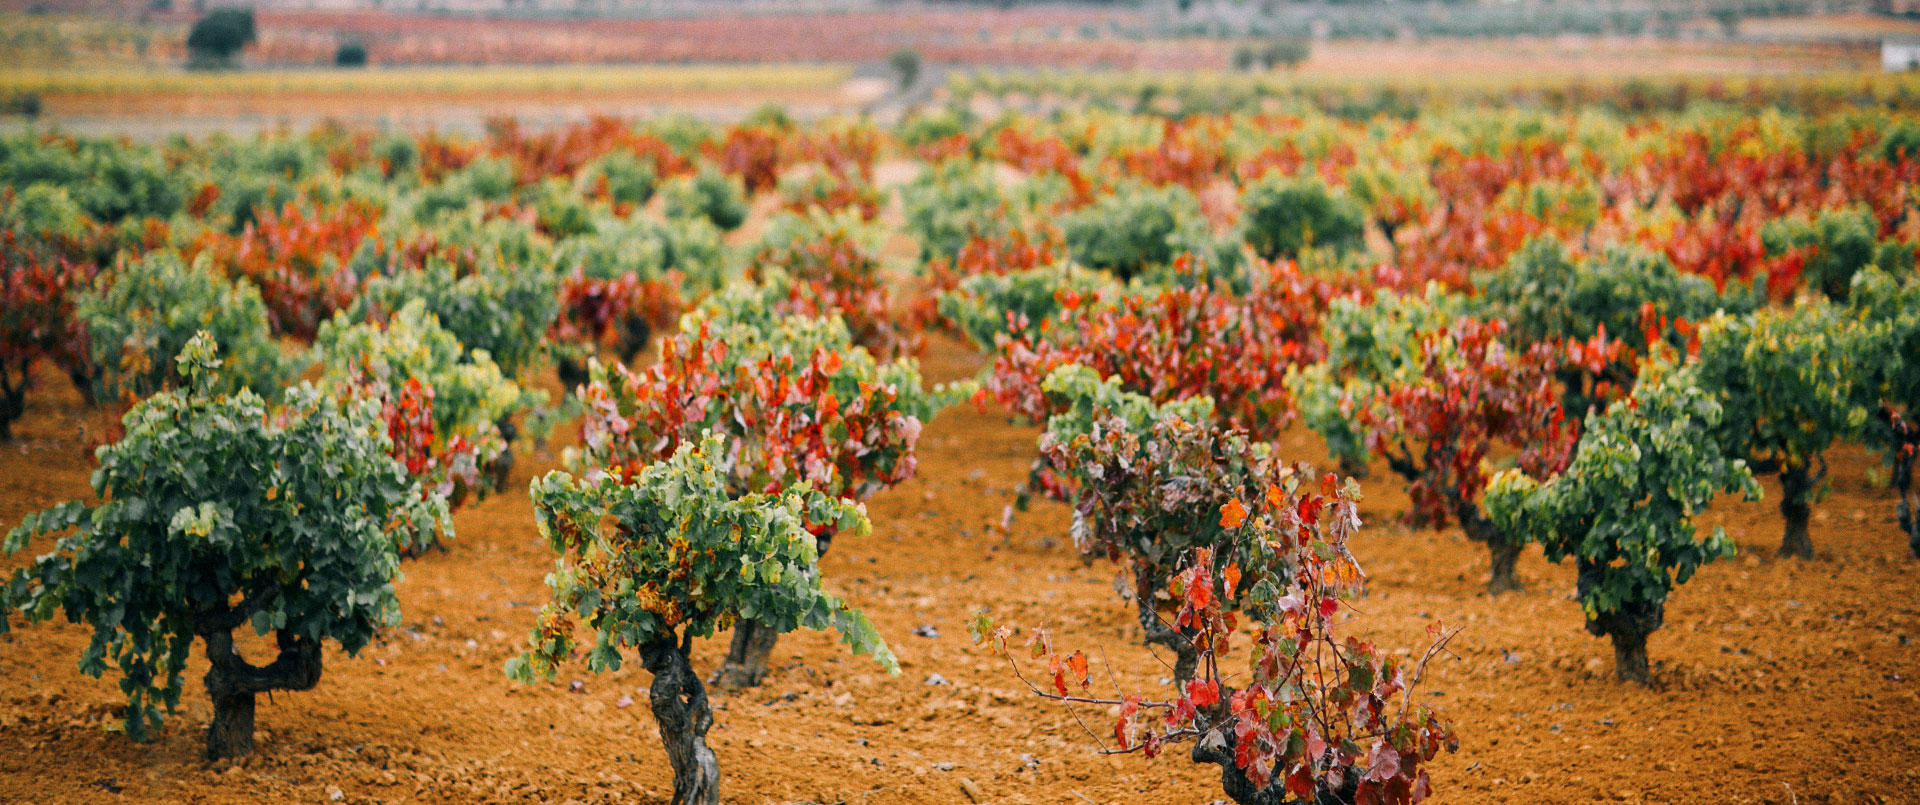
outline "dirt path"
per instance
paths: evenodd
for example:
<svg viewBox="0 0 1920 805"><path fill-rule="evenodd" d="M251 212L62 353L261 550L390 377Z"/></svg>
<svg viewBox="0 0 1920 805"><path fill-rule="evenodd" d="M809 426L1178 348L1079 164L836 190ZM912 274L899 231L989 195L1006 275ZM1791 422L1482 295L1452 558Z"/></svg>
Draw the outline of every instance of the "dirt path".
<svg viewBox="0 0 1920 805"><path fill-rule="evenodd" d="M1519 566L1529 592L1492 601L1480 593L1487 557L1456 531L1410 533L1390 522L1407 498L1381 467L1366 485L1368 526L1356 545L1374 581L1355 627L1389 646L1414 646L1434 617L1468 628L1454 643L1460 657L1434 665L1428 690L1457 722L1463 746L1433 769L1439 802L1911 802L1920 786L1920 714L1912 640L1920 635L1920 565L1904 557L1887 494L1864 476L1873 459L1849 448L1834 455L1836 490L1815 515L1816 561L1774 560L1780 521L1771 504L1722 503L1713 514L1739 541L1742 557L1708 567L1678 593L1650 646L1660 685L1649 691L1612 682L1608 644L1582 632L1569 567L1550 566L1533 550ZM0 637L0 802L71 802L353 802L666 802L669 774L644 702L647 673L637 668L597 677L576 666L551 685L516 686L499 669L524 642L550 564L523 494L505 494L460 513L453 550L406 563L399 589L406 625L351 659L333 651L319 688L262 703L260 751L241 766L208 766L197 755L210 708L198 684L205 665L196 649L183 706L158 741L140 746L106 730L122 700L114 679L92 680L75 671L86 630L53 622ZM1068 712L1028 696L1000 662L970 645L963 621L979 605L1008 622L1051 625L1059 642L1108 659L1120 685L1151 690L1160 676L1111 589L1112 567L1082 564L1065 541L1066 509L1047 504L1017 518L1010 539L990 531L1032 454L1035 432L964 407L946 412L924 432L920 477L871 501L874 535L837 544L824 565L830 586L867 611L902 658L902 676L890 678L822 633L790 634L775 653L776 671L765 687L724 701L712 734L730 802L969 802L1102 803L1209 802L1220 797L1213 777L1175 753L1156 761L1102 758ZM86 491L82 424L99 433L66 387L49 375L31 400L21 445L0 449L0 522ZM979 359L939 340L924 362L931 380L965 376ZM1318 457L1318 443L1297 427L1281 448L1302 458ZM711 671L726 643L696 641L696 666ZM524 463L514 487L555 462L548 454ZM1107 715L1093 711L1086 720L1104 736Z"/></svg>

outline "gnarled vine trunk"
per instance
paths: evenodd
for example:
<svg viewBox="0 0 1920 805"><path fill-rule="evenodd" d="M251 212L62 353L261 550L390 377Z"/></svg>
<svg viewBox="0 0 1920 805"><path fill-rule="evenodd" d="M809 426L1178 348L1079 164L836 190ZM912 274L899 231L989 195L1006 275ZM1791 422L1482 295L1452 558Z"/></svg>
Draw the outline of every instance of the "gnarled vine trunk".
<svg viewBox="0 0 1920 805"><path fill-rule="evenodd" d="M1210 763L1220 766L1223 793L1238 805L1349 805L1355 801L1359 776L1358 770L1346 776L1345 786L1338 790L1318 790L1310 803L1291 798L1282 780L1283 769L1266 788L1257 787L1236 762L1235 751L1237 740L1231 728L1221 729L1222 741L1209 746L1206 741L1197 742L1191 752L1190 757L1195 763Z"/></svg>
<svg viewBox="0 0 1920 805"><path fill-rule="evenodd" d="M1911 555L1920 559L1920 494L1916 494L1914 479L1916 464L1920 464L1920 427L1902 418L1892 418L1896 449L1891 484L1898 494L1896 509L1898 525L1907 537Z"/></svg>
<svg viewBox="0 0 1920 805"><path fill-rule="evenodd" d="M713 679L713 683L724 690L737 690L760 685L768 672L770 655L777 643L778 631L754 619L741 619L735 624L727 657Z"/></svg>
<svg viewBox="0 0 1920 805"><path fill-rule="evenodd" d="M631 364L636 356L647 346L652 336L652 326L644 317L637 315L628 315L622 323L619 343L617 349L623 363Z"/></svg>
<svg viewBox="0 0 1920 805"><path fill-rule="evenodd" d="M203 680L214 707L214 716L207 733L206 757L210 760L245 756L252 751L256 694L278 690L301 691L315 687L322 676L322 655L318 641L297 638L284 631L275 633L280 654L266 666L251 666L234 649L231 631L215 629L203 632L210 669Z"/></svg>
<svg viewBox="0 0 1920 805"><path fill-rule="evenodd" d="M728 692L757 686L763 682L769 671L771 653L777 644L780 632L756 620L743 618L735 624L728 653L722 665L709 682ZM815 536L818 556L824 557L830 547L834 531L824 530Z"/></svg>
<svg viewBox="0 0 1920 805"><path fill-rule="evenodd" d="M92 407L98 404L95 388L95 371L89 366L82 363L77 363L64 368L70 381L85 405Z"/></svg>
<svg viewBox="0 0 1920 805"><path fill-rule="evenodd" d="M1663 601L1658 603L1624 603L1614 611L1601 613L1587 621L1586 628L1593 635L1610 637L1614 649L1616 679L1650 686L1651 675L1646 643L1648 636L1663 625L1664 605ZM1592 587L1599 583L1604 567L1585 560L1578 560L1577 592L1584 599Z"/></svg>
<svg viewBox="0 0 1920 805"><path fill-rule="evenodd" d="M1456 516L1469 539L1486 545L1489 552L1491 570L1487 591L1490 596L1497 596L1503 593L1524 591L1524 586L1517 574L1517 562L1524 549L1524 544L1507 541L1489 518L1485 516L1477 505L1469 501L1455 503Z"/></svg>
<svg viewBox="0 0 1920 805"><path fill-rule="evenodd" d="M562 357L555 360L556 374L564 392L570 393L579 387L585 385L590 382L590 373L583 363L568 357Z"/></svg>
<svg viewBox="0 0 1920 805"><path fill-rule="evenodd" d="M655 718L673 772L674 784L671 805L718 805L720 777L717 758L704 739L712 724L712 712L704 686L692 669L685 650L669 638L642 645L640 652L643 665L654 677L650 686L650 708Z"/></svg>
<svg viewBox="0 0 1920 805"><path fill-rule="evenodd" d="M1902 498L1896 504L1897 519L1901 529L1907 536L1910 553L1915 558L1920 558L1920 496L1914 495L1911 491L1902 489Z"/></svg>
<svg viewBox="0 0 1920 805"><path fill-rule="evenodd" d="M496 423L507 446L494 460L487 469L496 493L500 493L506 490L516 459L511 445L517 437L517 426L508 419L501 419Z"/></svg>
<svg viewBox="0 0 1920 805"><path fill-rule="evenodd" d="M1785 521L1785 529L1779 555L1784 557L1813 558L1813 550L1809 530L1812 494L1815 488L1825 477L1826 467L1822 457L1820 471L1817 476L1811 473L1808 464L1785 463L1780 472L1782 499L1778 506Z"/></svg>
<svg viewBox="0 0 1920 805"><path fill-rule="evenodd" d="M25 392L30 381L31 362L23 359L19 368L17 383L12 368L0 364L0 442L12 442L12 423L24 415L25 409Z"/></svg>

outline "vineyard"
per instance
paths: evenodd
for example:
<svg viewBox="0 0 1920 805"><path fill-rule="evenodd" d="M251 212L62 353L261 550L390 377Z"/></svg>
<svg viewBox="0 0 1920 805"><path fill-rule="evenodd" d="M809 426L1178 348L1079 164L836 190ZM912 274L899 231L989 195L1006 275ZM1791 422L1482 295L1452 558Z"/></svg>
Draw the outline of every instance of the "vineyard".
<svg viewBox="0 0 1920 805"><path fill-rule="evenodd" d="M1446 90L1026 74L955 79L951 103L885 126L860 118L798 122L774 105L726 127L679 115L536 129L496 118L479 137L352 128L140 143L28 132L0 136L0 606L0 800L664 802L1900 802L1920 788L1920 705L1911 642L1920 631L1920 120L1911 79L1662 81Z"/></svg>

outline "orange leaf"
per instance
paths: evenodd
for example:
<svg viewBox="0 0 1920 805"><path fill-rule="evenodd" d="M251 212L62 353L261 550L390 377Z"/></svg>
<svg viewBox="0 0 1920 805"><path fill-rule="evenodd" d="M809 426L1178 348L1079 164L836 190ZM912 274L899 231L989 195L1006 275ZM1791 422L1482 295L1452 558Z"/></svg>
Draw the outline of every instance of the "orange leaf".
<svg viewBox="0 0 1920 805"><path fill-rule="evenodd" d="M1247 510L1242 502L1238 498L1234 498L1222 507L1220 525L1225 528L1239 528L1247 516Z"/></svg>
<svg viewBox="0 0 1920 805"><path fill-rule="evenodd" d="M1086 687L1089 683L1088 662L1087 658L1082 651L1077 650L1065 660L1066 664L1074 673L1075 677L1082 687Z"/></svg>

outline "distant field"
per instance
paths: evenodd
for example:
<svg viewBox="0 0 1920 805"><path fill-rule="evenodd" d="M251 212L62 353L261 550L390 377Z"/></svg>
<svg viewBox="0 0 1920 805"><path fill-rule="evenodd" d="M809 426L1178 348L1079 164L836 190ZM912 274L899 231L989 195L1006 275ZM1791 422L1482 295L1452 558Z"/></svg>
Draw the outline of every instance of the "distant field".
<svg viewBox="0 0 1920 805"><path fill-rule="evenodd" d="M74 70L30 69L0 73L0 92L30 92L58 96L279 94L415 94L419 93L473 95L526 92L609 93L644 91L733 90L816 90L834 88L852 76L850 68L839 66L775 65L639 65L481 68L464 67L355 70L280 70L213 73L124 69Z"/></svg>

